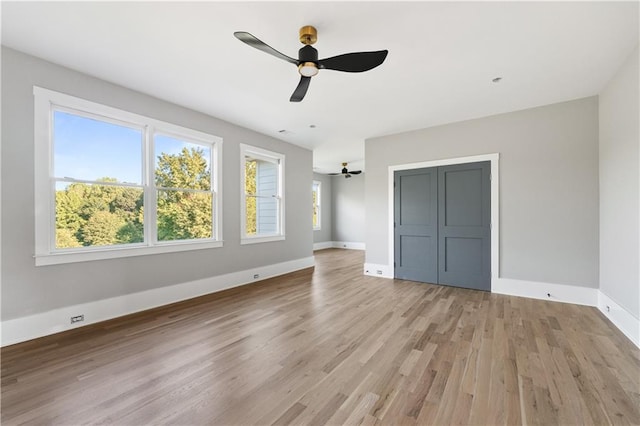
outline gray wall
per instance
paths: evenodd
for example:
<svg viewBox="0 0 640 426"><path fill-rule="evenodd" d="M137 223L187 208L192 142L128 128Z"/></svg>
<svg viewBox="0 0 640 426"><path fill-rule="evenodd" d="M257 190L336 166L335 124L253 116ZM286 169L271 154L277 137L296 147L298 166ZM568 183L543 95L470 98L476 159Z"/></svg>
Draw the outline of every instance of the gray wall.
<svg viewBox="0 0 640 426"><path fill-rule="evenodd" d="M634 52L601 93L599 98L600 196L600 291L625 308L636 318L640 318L640 282L639 271L640 257L639 200L640 196L639 175L640 149L639 114L639 56L637 46Z"/></svg>
<svg viewBox="0 0 640 426"><path fill-rule="evenodd" d="M365 173L346 179L341 175L332 177L332 202L333 222L332 235L333 241L363 243L365 239ZM368 215L372 214L368 209Z"/></svg>
<svg viewBox="0 0 640 426"><path fill-rule="evenodd" d="M2 251L2 321L66 306L103 299L271 264L312 256L312 231L310 226L312 167L312 155L310 151L187 109L44 61L3 47L2 52ZM39 267L34 267L34 159L33 84L218 136L223 137L223 230L224 248ZM286 155L285 167L286 241L240 246L240 192L239 143L254 145Z"/></svg>
<svg viewBox="0 0 640 426"><path fill-rule="evenodd" d="M313 230L313 243L329 242L332 241L332 202L332 180L331 176L315 173L313 175L313 180L321 182L321 230Z"/></svg>
<svg viewBox="0 0 640 426"><path fill-rule="evenodd" d="M598 98L592 97L568 102L367 140L365 144L365 159L367 167L366 194L367 227L366 234L366 262L388 265L388 166L425 161L500 152L500 277L598 288L598 220Z"/></svg>

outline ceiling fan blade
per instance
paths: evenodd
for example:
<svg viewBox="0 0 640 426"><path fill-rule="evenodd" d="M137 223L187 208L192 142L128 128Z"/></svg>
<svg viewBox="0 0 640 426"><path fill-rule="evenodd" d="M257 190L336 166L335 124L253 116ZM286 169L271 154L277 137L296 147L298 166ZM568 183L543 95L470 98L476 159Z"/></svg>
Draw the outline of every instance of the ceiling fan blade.
<svg viewBox="0 0 640 426"><path fill-rule="evenodd" d="M234 36L241 41L248 45L271 55L291 63L297 66L298 65L298 61L274 49L251 34L247 32L234 32Z"/></svg>
<svg viewBox="0 0 640 426"><path fill-rule="evenodd" d="M328 173L327 175L333 176L336 175L340 175L343 173Z"/></svg>
<svg viewBox="0 0 640 426"><path fill-rule="evenodd" d="M293 93L290 99L291 102L300 102L304 97L308 89L311 78L309 77L301 76L300 82Z"/></svg>
<svg viewBox="0 0 640 426"><path fill-rule="evenodd" d="M388 53L387 49L382 51L352 53L340 55L320 60L318 64L320 69L327 69L348 72L362 72L370 70L378 66L383 63Z"/></svg>
<svg viewBox="0 0 640 426"><path fill-rule="evenodd" d="M349 174L356 175L360 174L363 172L361 171L357 170L359 171L349 171Z"/></svg>

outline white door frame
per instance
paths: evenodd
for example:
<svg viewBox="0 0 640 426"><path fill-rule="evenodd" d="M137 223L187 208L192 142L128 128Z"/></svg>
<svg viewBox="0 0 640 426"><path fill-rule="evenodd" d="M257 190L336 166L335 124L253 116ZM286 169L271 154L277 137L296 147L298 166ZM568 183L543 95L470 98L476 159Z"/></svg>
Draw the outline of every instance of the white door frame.
<svg viewBox="0 0 640 426"><path fill-rule="evenodd" d="M395 266L394 268L395 252L394 207L394 173L398 171L442 166L486 161L490 161L491 165L491 180L490 184L491 188L491 288L494 289L499 275L499 230L500 226L499 217L499 153L486 154L473 156L444 159L390 166L388 168L388 208L389 262L390 268L393 272L392 279L395 275Z"/></svg>

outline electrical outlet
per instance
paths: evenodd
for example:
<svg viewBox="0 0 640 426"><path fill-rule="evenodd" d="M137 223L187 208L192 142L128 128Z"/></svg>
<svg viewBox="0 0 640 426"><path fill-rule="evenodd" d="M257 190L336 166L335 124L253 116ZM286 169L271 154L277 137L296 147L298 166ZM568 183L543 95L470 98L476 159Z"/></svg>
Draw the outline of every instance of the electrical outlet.
<svg viewBox="0 0 640 426"><path fill-rule="evenodd" d="M71 324L79 322L83 322L84 320L84 315L78 315L70 318Z"/></svg>
<svg viewBox="0 0 640 426"><path fill-rule="evenodd" d="M546 294L548 298L551 298L551 293L548 293Z"/></svg>
<svg viewBox="0 0 640 426"><path fill-rule="evenodd" d="M606 311L609 312L610 312L610 306L606 305Z"/></svg>
<svg viewBox="0 0 640 426"><path fill-rule="evenodd" d="M378 270L375 272L379 275L382 275L382 270Z"/></svg>
<svg viewBox="0 0 640 426"><path fill-rule="evenodd" d="M254 274L253 277L254 279L258 279L259 278L259 274Z"/></svg>

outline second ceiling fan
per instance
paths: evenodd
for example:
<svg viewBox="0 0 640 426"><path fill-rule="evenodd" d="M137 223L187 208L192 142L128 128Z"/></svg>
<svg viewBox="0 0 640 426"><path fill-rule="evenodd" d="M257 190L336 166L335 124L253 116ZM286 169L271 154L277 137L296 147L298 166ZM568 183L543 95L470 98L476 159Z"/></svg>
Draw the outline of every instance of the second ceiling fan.
<svg viewBox="0 0 640 426"><path fill-rule="evenodd" d="M312 26L304 26L299 30L300 42L305 45L299 50L298 59L292 58L274 49L248 32L235 32L234 36L250 46L281 59L296 65L301 76L300 82L291 96L290 102L300 102L304 97L308 89L311 78L317 74L320 69L324 69L348 72L362 72L370 70L382 64L388 54L388 50L349 53L323 59L318 59L318 51L312 46L317 40L317 30Z"/></svg>
<svg viewBox="0 0 640 426"><path fill-rule="evenodd" d="M342 169L340 173L329 173L329 175L344 175L345 178L351 178L353 174L354 175L357 175L362 173L362 171L360 170L349 171L347 168L348 163L344 162L342 164Z"/></svg>

